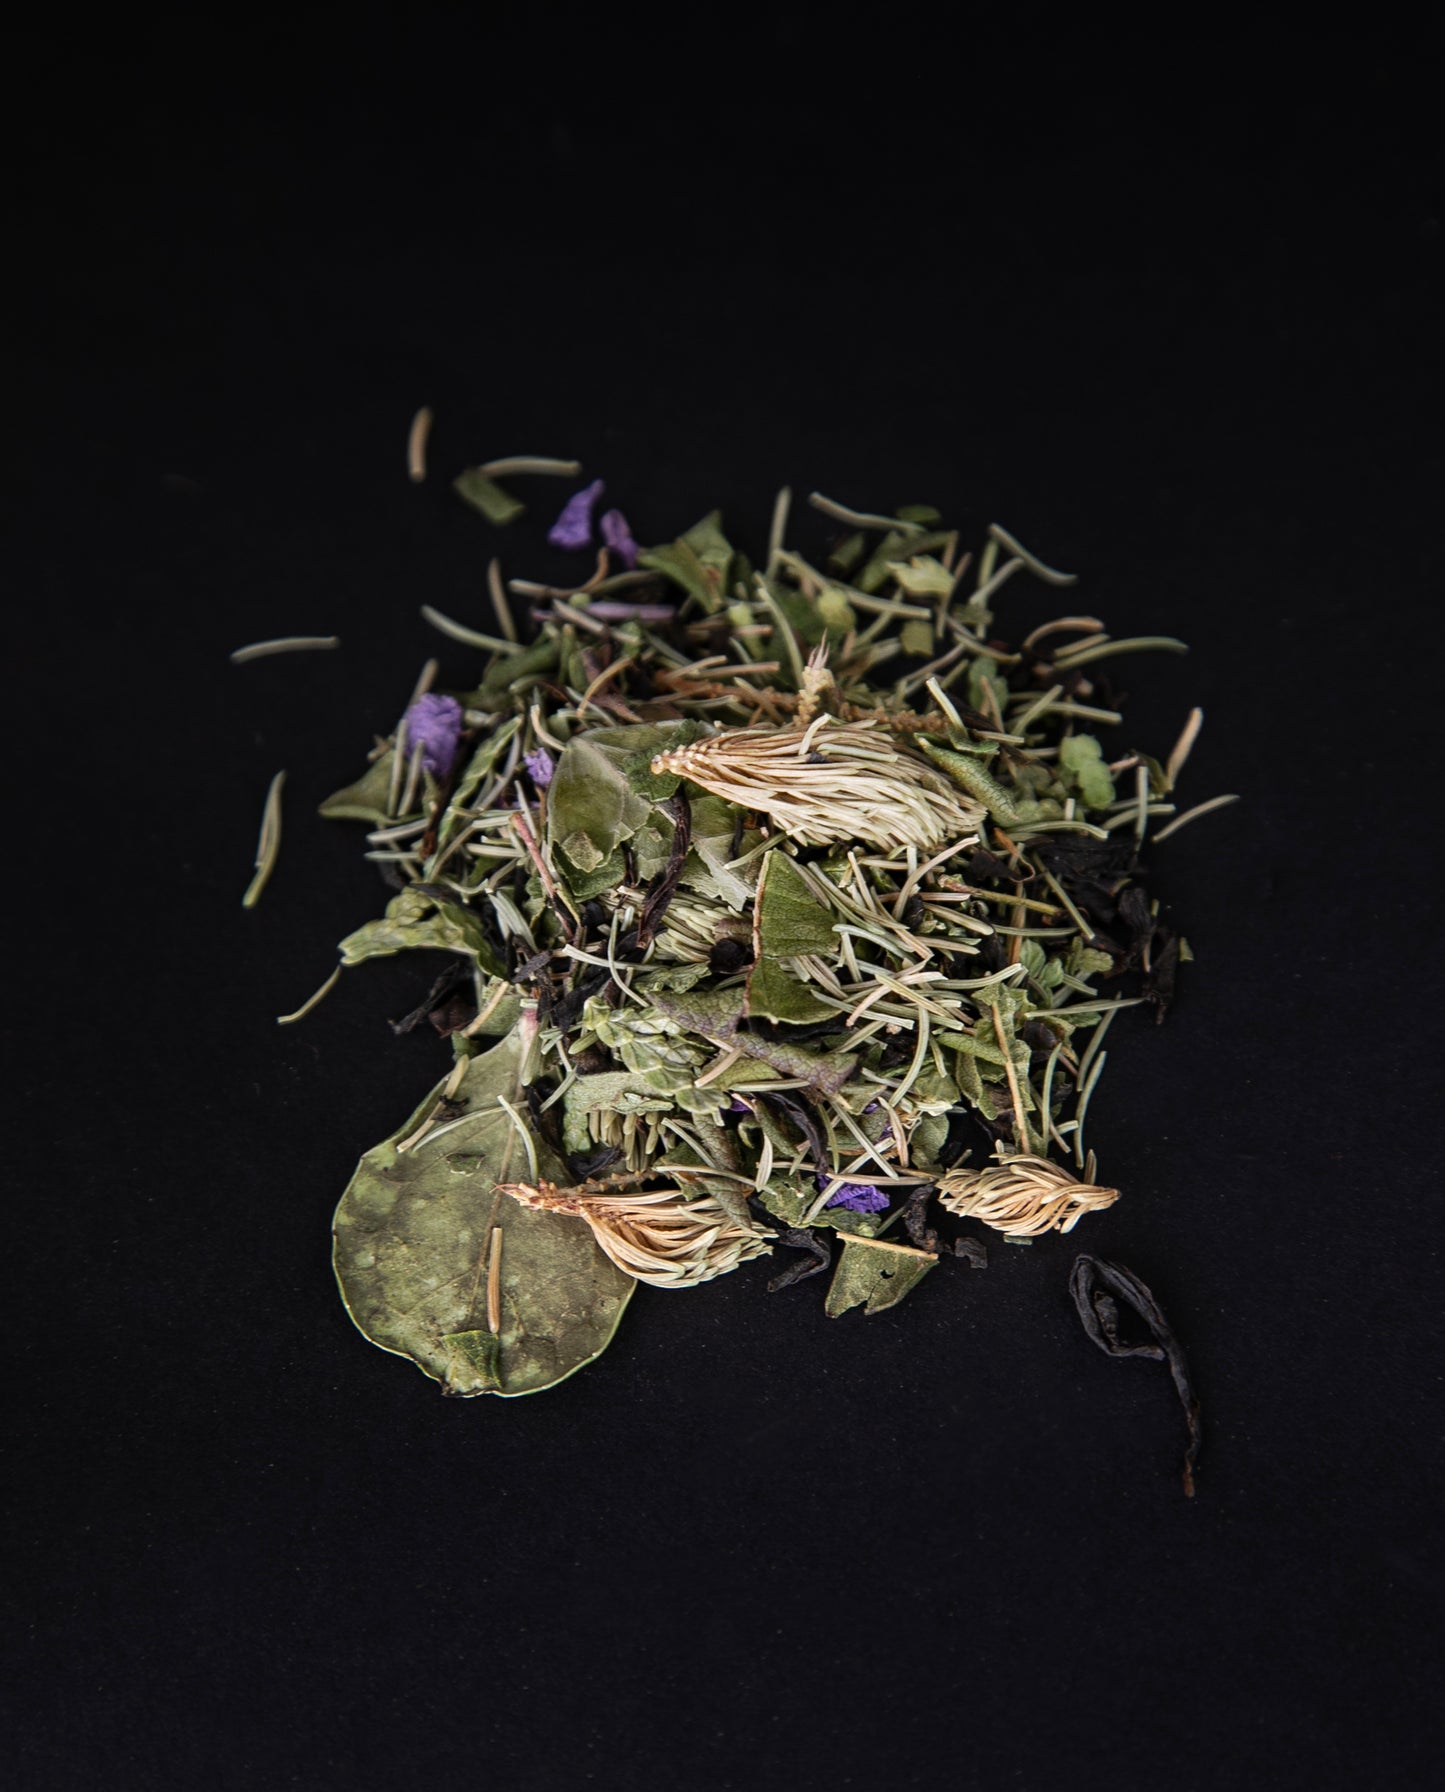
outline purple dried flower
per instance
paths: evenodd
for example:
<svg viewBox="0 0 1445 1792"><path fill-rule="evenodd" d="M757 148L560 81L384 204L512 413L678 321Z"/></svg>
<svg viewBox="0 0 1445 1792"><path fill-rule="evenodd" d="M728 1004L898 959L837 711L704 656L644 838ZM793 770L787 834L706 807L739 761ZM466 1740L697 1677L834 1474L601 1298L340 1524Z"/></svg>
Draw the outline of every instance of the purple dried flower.
<svg viewBox="0 0 1445 1792"><path fill-rule="evenodd" d="M753 1110L751 1106L739 1097L735 1095L730 1098L728 1108L724 1111L740 1114L752 1114Z"/></svg>
<svg viewBox="0 0 1445 1792"><path fill-rule="evenodd" d="M826 1203L826 1208L843 1207L857 1213L874 1213L886 1209L890 1198L873 1184L844 1183Z"/></svg>
<svg viewBox="0 0 1445 1792"><path fill-rule="evenodd" d="M617 555L628 569L635 568L638 556L638 546L632 536L625 515L618 509L614 508L605 512L600 519L601 532L606 546Z"/></svg>
<svg viewBox="0 0 1445 1792"><path fill-rule="evenodd" d="M540 790L545 789L551 784L556 764L551 755L545 748L539 748L524 755L524 765L535 787Z"/></svg>
<svg viewBox="0 0 1445 1792"><path fill-rule="evenodd" d="M575 550L588 547L592 541L592 513L605 488L603 480L599 479L572 495L549 532L548 539L552 545L562 549Z"/></svg>
<svg viewBox="0 0 1445 1792"><path fill-rule="evenodd" d="M405 716L406 745L408 756L419 742L422 747L422 767L438 779L448 776L455 760L462 728L463 710L459 702L453 697L428 693L420 697L410 706Z"/></svg>

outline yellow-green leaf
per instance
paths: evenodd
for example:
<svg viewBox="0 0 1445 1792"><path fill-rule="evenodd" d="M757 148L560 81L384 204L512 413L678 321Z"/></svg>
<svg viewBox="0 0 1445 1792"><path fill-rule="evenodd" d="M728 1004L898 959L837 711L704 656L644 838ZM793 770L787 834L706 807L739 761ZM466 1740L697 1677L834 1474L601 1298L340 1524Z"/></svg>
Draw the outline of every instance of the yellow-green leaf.
<svg viewBox="0 0 1445 1792"><path fill-rule="evenodd" d="M876 1313L898 1304L939 1261L936 1255L885 1241L865 1238L857 1235L844 1235L842 1252L826 1298L825 1313L834 1318L850 1308L866 1302L865 1313Z"/></svg>
<svg viewBox="0 0 1445 1792"><path fill-rule="evenodd" d="M436 1108L444 1085L439 1085L396 1133L364 1156L340 1203L334 1222L334 1263L344 1302L356 1325L378 1347L410 1358L449 1393L521 1395L550 1387L593 1359L608 1345L636 1284L604 1255L583 1219L525 1208L497 1188L498 1182L528 1179L529 1161L517 1124L498 1099L519 1105L524 1043L517 1032L469 1062L454 1098L467 1106L458 1125L438 1124L435 1138L413 1136ZM501 1251L498 1281L500 1317L494 1353L488 1342L488 1272L493 1248ZM566 1182L566 1171L541 1140L532 1139L541 1176Z"/></svg>
<svg viewBox="0 0 1445 1792"><path fill-rule="evenodd" d="M453 481L453 488L463 500L497 526L505 526L524 513L525 505L480 471L474 468L466 470Z"/></svg>
<svg viewBox="0 0 1445 1792"><path fill-rule="evenodd" d="M754 919L756 955L759 960L783 958L836 950L837 942L833 912L819 900L789 857L779 849L765 855L757 892Z"/></svg>

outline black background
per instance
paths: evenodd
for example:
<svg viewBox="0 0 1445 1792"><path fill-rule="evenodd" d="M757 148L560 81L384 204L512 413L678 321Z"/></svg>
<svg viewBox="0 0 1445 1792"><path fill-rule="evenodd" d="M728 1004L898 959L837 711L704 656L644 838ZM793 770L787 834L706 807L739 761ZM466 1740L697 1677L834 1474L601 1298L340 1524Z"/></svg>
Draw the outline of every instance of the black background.
<svg viewBox="0 0 1445 1792"><path fill-rule="evenodd" d="M1439 1668L1437 972L1429 878L1439 728L1441 180L1421 43L1267 35L1162 44L955 23L944 39L904 12L847 28L786 9L745 41L721 11L653 35L615 16L357 8L324 23L149 18L83 41L61 20L15 56L10 362L12 667L7 1141L12 1655L5 1678L10 1785L626 1787L1424 1785ZM1119 661L1128 743L1165 752L1193 701L1209 716L1183 794L1244 796L1156 851L1155 880L1198 954L1167 1027L1121 1016L1090 1130L1122 1202L1072 1235L936 1273L897 1311L825 1321L817 1282L770 1299L759 1265L684 1298L642 1289L609 1353L562 1387L523 1402L453 1402L352 1330L329 1275L328 1216L360 1152L388 1132L447 1063L444 1045L388 1032L436 967L400 962L358 970L300 1027L276 1030L385 896L351 830L314 819L435 652L458 684L475 662L421 624L422 601L483 625L486 557L519 576L569 572L543 544L554 487L502 535L450 496L460 466L517 450L579 455L646 539L668 538L719 503L736 538L758 545L779 483L879 508L934 501L975 545L992 519L1082 578L1076 599L1119 631L1181 633L1192 655ZM1190 1348L1207 1420L1198 1499L1179 1494L1180 1418L1160 1370L1107 1362L1081 1336L1065 1287L1079 1245L1125 1260L1152 1284ZM259 909L240 910L266 780L289 768L283 856ZM230 667L226 650L270 633L338 632L343 651ZM405 431L419 403L436 410L428 485L405 480ZM999 625L1019 631L1059 606L1015 581Z"/></svg>

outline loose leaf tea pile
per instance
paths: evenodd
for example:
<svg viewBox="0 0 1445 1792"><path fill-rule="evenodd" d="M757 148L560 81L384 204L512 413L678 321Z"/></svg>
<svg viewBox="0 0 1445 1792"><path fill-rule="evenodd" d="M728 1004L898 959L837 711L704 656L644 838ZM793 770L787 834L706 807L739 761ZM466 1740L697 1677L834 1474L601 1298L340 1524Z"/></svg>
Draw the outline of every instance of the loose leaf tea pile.
<svg viewBox="0 0 1445 1792"><path fill-rule="evenodd" d="M496 635L426 610L434 626L483 653L468 686L434 691L435 663L357 780L322 804L323 815L366 824L368 851L394 889L382 912L341 941L341 965L420 948L448 956L425 1001L396 1030L429 1025L451 1041L454 1068L359 1168L335 1215L335 1266L348 1310L369 1339L414 1361L451 1393L521 1395L553 1385L606 1347L638 1282L685 1289L774 1253L774 1290L826 1275L825 1313L892 1308L942 1262L986 1263L980 1237L947 1235L958 1218L1018 1241L1073 1228L1120 1197L1101 1181L1084 1133L1114 1018L1130 1007L1163 1019L1188 950L1146 890L1145 848L1180 824L1172 792L1201 720L1196 710L1169 759L1104 746L1097 731L1121 722L1100 669L1116 654L1183 645L1169 638L1112 639L1095 617L1068 613L1014 641L995 627L994 606L1015 576L1072 585L995 526L975 562L930 507L874 517L813 497L834 538L810 560L788 546L789 494L780 494L766 559L754 566L712 513L673 542L641 549L596 480L568 499L548 539L597 560L592 576L567 589L491 575ZM456 489L496 525L519 514L498 472L576 473L574 465L519 459L463 474Z"/></svg>

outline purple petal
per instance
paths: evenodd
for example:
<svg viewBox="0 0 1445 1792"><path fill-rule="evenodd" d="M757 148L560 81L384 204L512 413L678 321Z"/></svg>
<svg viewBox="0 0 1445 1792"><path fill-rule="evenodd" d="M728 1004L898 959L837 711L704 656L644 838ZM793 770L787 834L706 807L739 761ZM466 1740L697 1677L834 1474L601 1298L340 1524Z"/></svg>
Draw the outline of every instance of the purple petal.
<svg viewBox="0 0 1445 1792"><path fill-rule="evenodd" d="M422 767L438 779L448 776L455 760L462 729L463 713L460 703L453 697L428 693L419 698L406 712L405 725L408 755L419 742L422 747Z"/></svg>
<svg viewBox="0 0 1445 1792"><path fill-rule="evenodd" d="M554 774L555 762L551 754L544 748L539 748L524 755L524 765L535 787L540 790L545 789L550 785Z"/></svg>
<svg viewBox="0 0 1445 1792"><path fill-rule="evenodd" d="M619 557L629 570L636 566L639 548L632 536L625 516L619 509L613 508L604 513L600 520L601 532L606 546Z"/></svg>
<svg viewBox="0 0 1445 1792"><path fill-rule="evenodd" d="M586 548L592 543L592 513L605 488L603 480L599 479L575 493L567 503L549 532L548 541L558 548L573 550Z"/></svg>
<svg viewBox="0 0 1445 1792"><path fill-rule="evenodd" d="M857 1213L874 1213L886 1209L889 1204L889 1197L874 1185L844 1183L826 1203L826 1208L841 1207Z"/></svg>

